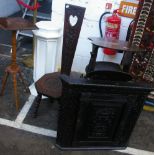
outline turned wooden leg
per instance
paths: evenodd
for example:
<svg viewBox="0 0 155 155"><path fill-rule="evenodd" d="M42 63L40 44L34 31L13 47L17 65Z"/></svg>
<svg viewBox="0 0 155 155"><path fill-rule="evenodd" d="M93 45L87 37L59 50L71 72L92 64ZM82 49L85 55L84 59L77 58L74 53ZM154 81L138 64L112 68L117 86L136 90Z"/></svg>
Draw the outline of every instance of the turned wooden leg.
<svg viewBox="0 0 155 155"><path fill-rule="evenodd" d="M26 92L29 92L29 90L22 75L20 71L19 73L19 77L21 80L21 81L23 84Z"/></svg>
<svg viewBox="0 0 155 155"><path fill-rule="evenodd" d="M4 93L5 88L6 84L9 74L10 73L6 72L2 83L2 88L0 93L1 97Z"/></svg>
<svg viewBox="0 0 155 155"><path fill-rule="evenodd" d="M35 99L35 104L34 102L35 106L33 118L34 117L35 119L38 115L38 110L41 102L42 96L42 94L38 93L37 97Z"/></svg>
<svg viewBox="0 0 155 155"><path fill-rule="evenodd" d="M15 99L16 107L17 112L19 109L19 102L17 92L17 84L16 73L15 73L11 76L13 76L13 80L14 92Z"/></svg>

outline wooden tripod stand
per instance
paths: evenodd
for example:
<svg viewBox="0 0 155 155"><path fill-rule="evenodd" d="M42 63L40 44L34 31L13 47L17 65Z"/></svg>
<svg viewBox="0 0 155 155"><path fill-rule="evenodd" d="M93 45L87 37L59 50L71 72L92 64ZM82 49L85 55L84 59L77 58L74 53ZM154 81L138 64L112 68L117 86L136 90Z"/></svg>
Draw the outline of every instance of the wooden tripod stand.
<svg viewBox="0 0 155 155"><path fill-rule="evenodd" d="M17 30L31 29L35 29L36 28L33 24L26 20L22 18L0 18L0 28L7 30L11 30L12 32L12 61L11 65L8 66L5 70L5 75L2 84L2 88L0 94L1 95L5 94L4 93L5 88L7 81L9 75L12 74L13 82L14 92L16 107L17 111L19 108L19 101L17 91L17 75L18 73L19 77L24 85L26 91L27 90L29 89L27 88L21 73L21 70L16 61L16 36Z"/></svg>

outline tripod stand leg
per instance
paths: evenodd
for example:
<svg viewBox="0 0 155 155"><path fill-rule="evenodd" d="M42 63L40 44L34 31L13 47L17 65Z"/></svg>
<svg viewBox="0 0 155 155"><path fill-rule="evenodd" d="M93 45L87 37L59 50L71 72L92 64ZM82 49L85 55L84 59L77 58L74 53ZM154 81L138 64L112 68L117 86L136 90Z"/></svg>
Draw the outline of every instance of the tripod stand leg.
<svg viewBox="0 0 155 155"><path fill-rule="evenodd" d="M9 74L10 73L6 72L2 83L2 88L0 94L2 96L3 96L6 84Z"/></svg>
<svg viewBox="0 0 155 155"><path fill-rule="evenodd" d="M13 79L14 93L16 106L16 110L18 111L19 107L19 102L17 92L17 84L16 73L13 74Z"/></svg>

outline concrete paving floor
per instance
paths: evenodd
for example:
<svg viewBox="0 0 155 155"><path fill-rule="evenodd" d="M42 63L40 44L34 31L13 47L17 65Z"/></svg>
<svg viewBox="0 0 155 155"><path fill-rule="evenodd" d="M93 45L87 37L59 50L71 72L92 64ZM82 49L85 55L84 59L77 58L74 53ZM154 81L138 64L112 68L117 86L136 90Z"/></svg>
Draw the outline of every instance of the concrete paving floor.
<svg viewBox="0 0 155 155"><path fill-rule="evenodd" d="M32 97L31 103L27 103L27 100L31 97L29 93L25 93L22 86L20 81L18 85L18 90L20 98L20 103L21 103L19 112L16 111L15 108L12 86L12 82L9 78L4 97L0 97L0 155L31 155L35 154L40 155L75 155L119 155L134 154L138 155L138 154L142 155L142 153L147 155L152 154L154 148L153 129L154 128L153 123L154 122L153 117L153 113L143 111L140 116L130 139L129 144L129 148L133 148L141 152L137 154L134 150L122 152L112 151L67 151L63 152L55 148L55 140L57 125L57 117L59 106L57 103L51 103L51 99L44 99L40 107L39 111L39 115L35 120L32 116L33 111L34 107L33 102L34 97ZM9 47L4 47L0 46L0 81L4 74L5 67L11 62L10 51ZM23 71L23 74L29 86L33 82L32 75L33 69L27 67L22 64L23 57L21 56L28 52L21 49L17 53L17 60ZM29 106L22 121L17 117L22 114L20 114L22 109L24 108L26 104ZM43 132L38 131L43 128ZM50 133L51 134L46 134L46 131ZM145 150L144 152L140 150ZM1 81L0 83L1 88Z"/></svg>
<svg viewBox="0 0 155 155"><path fill-rule="evenodd" d="M0 126L0 154L3 155L128 155L125 153L123 153L111 151L61 151L59 150L54 146L55 140L49 137L33 134L19 130L3 126Z"/></svg>

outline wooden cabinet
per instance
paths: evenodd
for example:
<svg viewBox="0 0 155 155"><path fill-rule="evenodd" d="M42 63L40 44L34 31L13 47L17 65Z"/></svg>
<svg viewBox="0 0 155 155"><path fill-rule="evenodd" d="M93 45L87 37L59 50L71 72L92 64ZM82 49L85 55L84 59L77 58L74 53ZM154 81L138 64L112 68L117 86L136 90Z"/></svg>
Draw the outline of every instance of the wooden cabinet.
<svg viewBox="0 0 155 155"><path fill-rule="evenodd" d="M145 97L152 89L150 86L133 82L111 82L99 81L83 79L71 79L63 75L63 92L60 104L59 118L58 122L57 145L59 147L62 149L118 149L116 148L122 149L126 147L130 136L138 118L142 110Z"/></svg>

